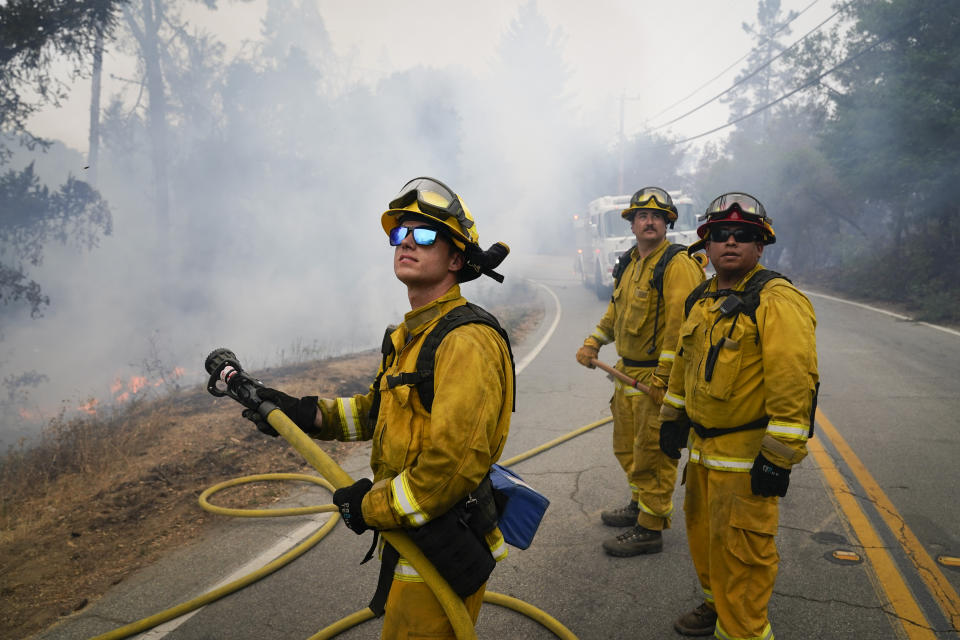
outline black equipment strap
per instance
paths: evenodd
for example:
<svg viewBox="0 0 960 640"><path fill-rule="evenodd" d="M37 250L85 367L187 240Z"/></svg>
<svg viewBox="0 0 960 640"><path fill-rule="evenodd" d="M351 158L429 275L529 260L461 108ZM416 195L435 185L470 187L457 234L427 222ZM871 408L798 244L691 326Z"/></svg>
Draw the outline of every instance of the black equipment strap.
<svg viewBox="0 0 960 640"><path fill-rule="evenodd" d="M770 419L766 416L749 423L728 428L709 428L692 421L690 424L699 437L704 438L710 438L737 432L766 428Z"/></svg>
<svg viewBox="0 0 960 640"><path fill-rule="evenodd" d="M376 617L381 617L385 611L385 605L392 583L395 568L399 560L399 554L389 543L385 543L383 549L381 556L381 566L376 591L371 601L368 606L372 610Z"/></svg>
<svg viewBox="0 0 960 640"><path fill-rule="evenodd" d="M655 367L659 364L659 360L647 360L641 361L629 359L630 358L620 358L626 366L633 367Z"/></svg>
<svg viewBox="0 0 960 640"><path fill-rule="evenodd" d="M689 294L685 302L685 317L687 317L698 300L706 298L714 299L731 295L738 295L744 303L737 308L738 313L745 313L756 323L755 313L760 301L760 293L766 283L775 278L780 278L792 283L790 279L778 272L766 269L759 269L746 283L742 292L729 289L723 289L712 292L706 290L715 277L700 284Z"/></svg>
<svg viewBox="0 0 960 640"><path fill-rule="evenodd" d="M391 336L396 327L391 325L386 328L381 347L382 361L380 369L373 384L374 396L368 416L371 423L375 423L379 412L380 403L381 399L380 394L380 382L389 364L388 360L394 354L394 349Z"/></svg>
<svg viewBox="0 0 960 640"><path fill-rule="evenodd" d="M387 376L387 383L389 388L401 385L410 385L415 387L426 412L431 412L434 395L433 377L436 351L447 334L454 329L465 324L474 323L484 324L496 330L506 342L511 364L511 374L514 379L513 408L515 412L516 403L515 364L509 337L495 317L480 306L468 302L464 305L456 307L442 317L438 323L427 335L417 357L416 371L402 373L396 376Z"/></svg>
<svg viewBox="0 0 960 640"><path fill-rule="evenodd" d="M671 244L667 248L654 267L653 274L650 284L662 297L664 276L667 265L674 256L688 248L684 245L680 244ZM618 286L623 274L633 259L633 252L637 245L633 245L630 249L620 254L613 269L612 275L615 283L614 288Z"/></svg>

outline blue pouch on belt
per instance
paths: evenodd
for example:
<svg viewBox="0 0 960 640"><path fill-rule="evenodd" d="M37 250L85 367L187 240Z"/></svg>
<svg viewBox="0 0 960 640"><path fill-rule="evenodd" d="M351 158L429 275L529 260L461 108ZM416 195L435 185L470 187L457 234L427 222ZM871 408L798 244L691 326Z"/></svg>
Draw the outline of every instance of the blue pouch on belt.
<svg viewBox="0 0 960 640"><path fill-rule="evenodd" d="M490 476L493 486L495 498L498 504L499 520L498 525L506 542L514 547L525 549L529 547L550 501L524 482L519 476L503 467L493 463L490 472Z"/></svg>

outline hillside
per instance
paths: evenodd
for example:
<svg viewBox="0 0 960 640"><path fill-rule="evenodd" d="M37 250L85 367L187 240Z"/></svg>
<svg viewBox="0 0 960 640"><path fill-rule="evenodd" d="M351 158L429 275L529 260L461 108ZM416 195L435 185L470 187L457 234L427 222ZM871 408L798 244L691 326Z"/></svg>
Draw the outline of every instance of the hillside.
<svg viewBox="0 0 960 640"><path fill-rule="evenodd" d="M197 496L208 487L230 478L268 472L314 472L283 439L266 437L240 415L243 407L228 398L212 398L202 386L134 405L109 417L51 423L40 446L29 451L10 451L0 463L0 619L5 621L0 638L25 638L48 627L62 617L82 609L137 570L150 564L169 550L185 545L215 526L229 526L230 518L209 514L198 507ZM335 397L365 392L379 363L379 352L370 351L282 368L250 372L268 384L293 395L317 394ZM217 494L216 504L226 506L265 506L284 497L287 485L266 483L236 487ZM492 309L507 327L515 345L543 316L540 307ZM366 443L319 443L337 461Z"/></svg>

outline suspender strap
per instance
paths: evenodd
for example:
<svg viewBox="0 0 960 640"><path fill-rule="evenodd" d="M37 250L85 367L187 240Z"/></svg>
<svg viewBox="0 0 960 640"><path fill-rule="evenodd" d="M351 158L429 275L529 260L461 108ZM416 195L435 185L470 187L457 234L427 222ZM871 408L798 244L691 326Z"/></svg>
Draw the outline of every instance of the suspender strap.
<svg viewBox="0 0 960 640"><path fill-rule="evenodd" d="M381 557L381 566L376 591L371 601L368 606L374 613L376 617L381 617L385 611L385 604L393 581L394 571L399 559L399 554L389 543L385 543L383 549Z"/></svg>
<svg viewBox="0 0 960 640"><path fill-rule="evenodd" d="M695 422L691 421L691 425L699 437L704 438L710 438L737 432L760 429L765 429L769 421L769 417L765 416L764 417L746 424L728 428L708 428Z"/></svg>
<svg viewBox="0 0 960 640"><path fill-rule="evenodd" d="M387 382L388 388L393 388L400 385L417 385L428 380L432 382L433 370L424 370L426 371L405 372L395 376L387 375Z"/></svg>

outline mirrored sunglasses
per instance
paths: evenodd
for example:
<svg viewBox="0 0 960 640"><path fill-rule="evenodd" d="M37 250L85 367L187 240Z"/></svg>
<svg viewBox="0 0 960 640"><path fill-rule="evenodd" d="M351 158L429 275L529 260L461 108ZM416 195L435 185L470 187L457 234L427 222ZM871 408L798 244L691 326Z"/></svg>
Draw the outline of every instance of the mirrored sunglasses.
<svg viewBox="0 0 960 640"><path fill-rule="evenodd" d="M389 241L391 246L399 246L408 234L412 232L414 242L418 245L423 246L429 246L435 243L439 232L437 229L425 226L412 228L403 226L397 226L392 229L389 234Z"/></svg>

